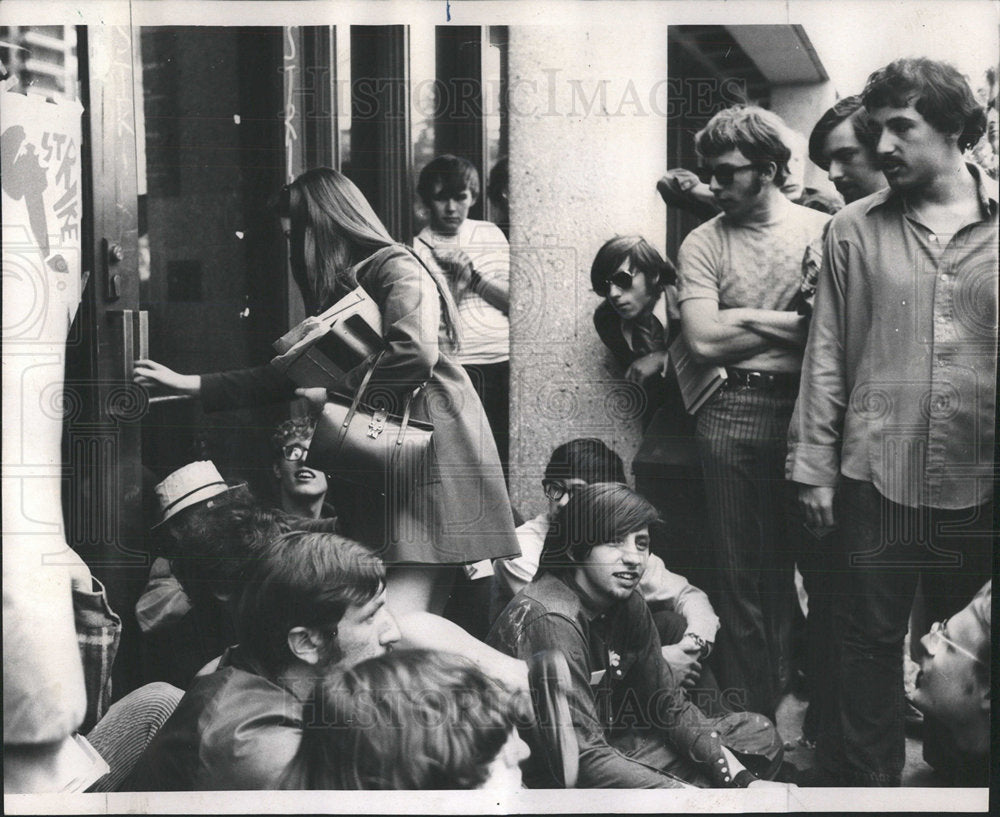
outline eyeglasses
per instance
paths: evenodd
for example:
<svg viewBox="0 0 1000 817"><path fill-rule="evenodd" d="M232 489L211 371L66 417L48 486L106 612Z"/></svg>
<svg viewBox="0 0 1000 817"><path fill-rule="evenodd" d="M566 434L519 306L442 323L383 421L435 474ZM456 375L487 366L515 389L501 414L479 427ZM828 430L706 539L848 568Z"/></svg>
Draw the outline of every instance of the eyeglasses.
<svg viewBox="0 0 1000 817"><path fill-rule="evenodd" d="M571 496L576 489L582 487L586 483L580 482L568 485L558 480L543 480L543 490L547 499L554 502L558 502L568 495Z"/></svg>
<svg viewBox="0 0 1000 817"><path fill-rule="evenodd" d="M705 184L710 184L713 177L717 180L720 185L727 186L733 183L735 176L737 172L749 169L754 169L760 167L759 163L752 163L740 166L736 166L728 164L721 164L714 167L700 167L697 171L697 175L701 182Z"/></svg>
<svg viewBox="0 0 1000 817"><path fill-rule="evenodd" d="M947 634L947 628L948 618L940 622L934 622L929 631L929 635L948 644L948 645L977 663L985 666L983 661L966 648L958 644L949 638Z"/></svg>
<svg viewBox="0 0 1000 817"><path fill-rule="evenodd" d="M631 289L635 277L640 271L631 271L622 269L618 269L603 281L599 282L594 291L599 295L607 298L612 284L620 289L625 290Z"/></svg>
<svg viewBox="0 0 1000 817"><path fill-rule="evenodd" d="M281 452L284 459L293 462L299 461L304 459L308 453L308 448L297 443L282 446Z"/></svg>

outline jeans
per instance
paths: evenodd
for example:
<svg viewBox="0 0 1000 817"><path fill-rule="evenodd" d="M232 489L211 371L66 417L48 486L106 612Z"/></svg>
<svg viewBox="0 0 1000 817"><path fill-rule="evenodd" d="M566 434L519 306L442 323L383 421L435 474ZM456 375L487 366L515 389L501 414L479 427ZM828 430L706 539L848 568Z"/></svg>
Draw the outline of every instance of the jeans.
<svg viewBox="0 0 1000 817"><path fill-rule="evenodd" d="M743 708L774 720L776 707L791 678L791 627L796 600L794 565L802 537L801 518L796 515L793 486L783 478L787 431L796 394L792 386L769 391L727 386L716 393L697 414L698 447L705 480L709 539L717 580L713 605L721 621L715 667L719 683L731 699L742 698Z"/></svg>
<svg viewBox="0 0 1000 817"><path fill-rule="evenodd" d="M817 764L846 784L866 786L899 786L905 759L904 699L902 649L917 581L922 579L929 621L939 621L963 608L991 575L992 505L959 510L902 507L882 497L870 483L844 479L837 492L834 511L841 530L834 574L837 584L833 608L836 708L835 716L827 720L818 740Z"/></svg>

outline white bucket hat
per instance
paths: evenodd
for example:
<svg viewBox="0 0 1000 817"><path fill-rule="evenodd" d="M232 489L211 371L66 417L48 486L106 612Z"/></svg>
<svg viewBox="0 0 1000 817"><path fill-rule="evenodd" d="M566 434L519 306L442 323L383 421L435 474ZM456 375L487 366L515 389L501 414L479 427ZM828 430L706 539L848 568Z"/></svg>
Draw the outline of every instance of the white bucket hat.
<svg viewBox="0 0 1000 817"><path fill-rule="evenodd" d="M190 463L173 472L153 488L158 502L161 518L153 527L155 529L184 509L212 499L235 489L245 487L246 483L230 486L223 478L212 461L206 460Z"/></svg>

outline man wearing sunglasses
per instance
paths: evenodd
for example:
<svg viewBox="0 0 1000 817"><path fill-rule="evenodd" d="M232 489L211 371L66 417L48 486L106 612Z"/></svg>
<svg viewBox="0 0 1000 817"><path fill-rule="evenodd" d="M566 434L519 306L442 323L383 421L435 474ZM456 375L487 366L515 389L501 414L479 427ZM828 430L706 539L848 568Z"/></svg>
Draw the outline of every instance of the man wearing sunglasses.
<svg viewBox="0 0 1000 817"><path fill-rule="evenodd" d="M720 590L714 604L721 621L718 665L720 686L740 691L747 709L771 717L792 675L790 664L791 625L796 601L793 570L802 529L793 522L794 498L783 484L785 437L797 390L808 320L793 310L805 272L818 263L826 214L792 203L783 192L790 157L785 124L776 114L750 105L719 112L696 137L696 148L703 165L702 172L722 213L689 233L679 250L679 298L684 336L697 360L726 368L728 381L697 412L697 436L709 511L709 538Z"/></svg>
<svg viewBox="0 0 1000 817"><path fill-rule="evenodd" d="M272 472L278 484L277 506L287 513L308 518L333 517L335 513L333 507L324 501L327 490L327 476L321 471L305 467L305 462L314 426L312 421L305 419L292 419L279 424L271 438L272 462Z"/></svg>
<svg viewBox="0 0 1000 817"><path fill-rule="evenodd" d="M594 292L605 299L594 312L594 325L602 341L615 357L627 380L642 387L646 397L643 426L648 426L653 414L662 406L669 405L671 421L686 423L686 416L675 379L667 364L667 349L680 330L680 317L677 305L675 268L671 261L665 258L641 236L617 236L604 243L595 256L591 269L591 281Z"/></svg>

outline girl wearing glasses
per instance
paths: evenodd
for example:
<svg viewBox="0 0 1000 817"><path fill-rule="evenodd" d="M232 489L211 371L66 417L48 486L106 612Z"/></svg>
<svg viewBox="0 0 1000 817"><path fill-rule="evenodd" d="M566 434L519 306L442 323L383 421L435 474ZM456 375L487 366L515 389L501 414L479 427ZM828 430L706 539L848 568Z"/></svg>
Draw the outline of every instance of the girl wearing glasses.
<svg viewBox="0 0 1000 817"><path fill-rule="evenodd" d="M510 505L496 448L481 403L464 371L449 354L458 346L454 303L447 287L407 247L394 241L359 189L345 175L325 167L306 172L280 191L275 207L290 242L290 265L309 314L320 313L359 285L380 307L385 350L365 394L377 392L402 408L406 395L426 383L411 404L411 417L435 424L430 480L415 486L407 501L386 509L372 499L334 479L330 490L346 535L369 544L386 562L389 603L397 614L418 611L441 612L450 593L455 566L518 554ZM294 398L294 384L270 366L204 375L180 375L150 360L137 361L133 378L141 384L199 396L206 412ZM355 392L368 368L368 361L347 373L337 387L346 392ZM376 527L399 532L373 542L372 514L394 513L392 523Z"/></svg>

